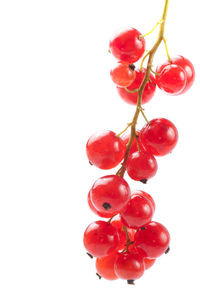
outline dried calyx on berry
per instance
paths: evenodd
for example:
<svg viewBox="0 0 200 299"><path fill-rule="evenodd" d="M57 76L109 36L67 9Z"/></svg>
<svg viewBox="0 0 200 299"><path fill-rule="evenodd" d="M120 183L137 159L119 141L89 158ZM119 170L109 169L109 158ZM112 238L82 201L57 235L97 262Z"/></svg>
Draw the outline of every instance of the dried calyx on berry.
<svg viewBox="0 0 200 299"><path fill-rule="evenodd" d="M86 254L92 259L93 259L93 255L88 252Z"/></svg>
<svg viewBox="0 0 200 299"><path fill-rule="evenodd" d="M133 285L135 285L134 280L127 280L127 283Z"/></svg>
<svg viewBox="0 0 200 299"><path fill-rule="evenodd" d="M147 181L147 179L143 179L139 181L143 183L143 184L147 184L148 179Z"/></svg>
<svg viewBox="0 0 200 299"><path fill-rule="evenodd" d="M111 209L111 205L108 203L106 202L102 204L103 208L106 210L107 210Z"/></svg>
<svg viewBox="0 0 200 299"><path fill-rule="evenodd" d="M135 65L133 64L129 64L129 68L133 71L135 70Z"/></svg>
<svg viewBox="0 0 200 299"><path fill-rule="evenodd" d="M96 273L96 274L100 280L102 278L100 274L99 276L99 273Z"/></svg>

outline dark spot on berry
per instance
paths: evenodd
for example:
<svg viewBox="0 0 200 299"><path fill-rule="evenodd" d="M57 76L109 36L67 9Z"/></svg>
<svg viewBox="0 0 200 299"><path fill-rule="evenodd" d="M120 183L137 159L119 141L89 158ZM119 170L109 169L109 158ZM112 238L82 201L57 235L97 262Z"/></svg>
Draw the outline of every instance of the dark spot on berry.
<svg viewBox="0 0 200 299"><path fill-rule="evenodd" d="M109 203L105 202L106 203L102 203L104 204L102 205L105 210L109 210L111 207L111 205Z"/></svg>
<svg viewBox="0 0 200 299"><path fill-rule="evenodd" d="M90 160L89 163L92 167L93 165L91 161Z"/></svg>
<svg viewBox="0 0 200 299"><path fill-rule="evenodd" d="M127 280L127 283L133 285L135 285L134 280Z"/></svg>
<svg viewBox="0 0 200 299"><path fill-rule="evenodd" d="M165 254L168 254L170 250L170 248L169 246L165 252Z"/></svg>
<svg viewBox="0 0 200 299"><path fill-rule="evenodd" d="M86 254L92 259L93 259L93 256L89 253L87 252Z"/></svg>
<svg viewBox="0 0 200 299"><path fill-rule="evenodd" d="M133 71L135 70L135 65L133 64L129 64L129 68Z"/></svg>
<svg viewBox="0 0 200 299"><path fill-rule="evenodd" d="M96 274L100 280L102 277L98 274L100 273L96 273Z"/></svg>
<svg viewBox="0 0 200 299"><path fill-rule="evenodd" d="M147 179L143 179L139 181L142 182L144 184L146 184L148 180Z"/></svg>
<svg viewBox="0 0 200 299"><path fill-rule="evenodd" d="M145 230L147 228L145 226L140 228L141 230Z"/></svg>

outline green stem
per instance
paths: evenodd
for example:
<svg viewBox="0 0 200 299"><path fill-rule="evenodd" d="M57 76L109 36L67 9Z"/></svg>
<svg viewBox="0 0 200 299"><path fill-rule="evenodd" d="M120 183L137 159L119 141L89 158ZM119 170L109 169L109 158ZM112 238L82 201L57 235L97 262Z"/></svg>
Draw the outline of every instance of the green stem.
<svg viewBox="0 0 200 299"><path fill-rule="evenodd" d="M153 32L158 26L160 24L164 21L161 19L160 21L156 23L157 24L153 27L154 28L147 33L148 34L142 35L139 37L141 39L147 36Z"/></svg>
<svg viewBox="0 0 200 299"><path fill-rule="evenodd" d="M150 124L150 123L147 118L143 110L143 108L141 108L141 113L143 117L148 124Z"/></svg>
<svg viewBox="0 0 200 299"><path fill-rule="evenodd" d="M168 61L171 62L172 60L169 54L168 47L167 46L167 42L165 38L166 37L163 37L163 41L165 46L166 53L168 58Z"/></svg>

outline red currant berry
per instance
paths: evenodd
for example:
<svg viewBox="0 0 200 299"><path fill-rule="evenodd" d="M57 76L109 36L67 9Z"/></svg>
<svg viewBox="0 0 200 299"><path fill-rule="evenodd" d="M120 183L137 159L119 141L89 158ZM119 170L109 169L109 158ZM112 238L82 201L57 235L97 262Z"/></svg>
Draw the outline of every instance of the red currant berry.
<svg viewBox="0 0 200 299"><path fill-rule="evenodd" d="M100 212L104 212L106 214L111 214L109 213L115 214L119 213L124 207L126 205L130 198L131 193L130 188L126 181L122 178L116 175L109 175L98 179L94 184L92 187L90 192L91 200L96 209Z"/></svg>
<svg viewBox="0 0 200 299"><path fill-rule="evenodd" d="M152 218L154 213L154 209L151 202L145 197L141 195L132 195L124 210L121 213L121 218L125 225L131 228L136 228L136 229L145 225L150 222Z"/></svg>
<svg viewBox="0 0 200 299"><path fill-rule="evenodd" d="M134 80L136 75L134 69L134 67L125 63L119 62L116 67L111 70L110 74L112 79L115 84L121 87L126 87L130 85Z"/></svg>
<svg viewBox="0 0 200 299"><path fill-rule="evenodd" d="M144 191L140 190L135 190L132 192L132 196L135 195L140 195L147 198L151 203L153 207L153 208L155 212L155 202L153 198L152 199L151 195Z"/></svg>
<svg viewBox="0 0 200 299"><path fill-rule="evenodd" d="M128 252L130 252L135 254L140 255L140 257L144 258L142 259L146 258L144 253L143 250L139 249L141 248L136 248L134 244L135 243L131 244L130 244L128 248Z"/></svg>
<svg viewBox="0 0 200 299"><path fill-rule="evenodd" d="M90 137L87 143L86 148L87 155L90 162L94 165L102 169L109 169L113 168L119 164L122 160L124 157L126 150L126 146L122 140L120 139L122 138L117 137L115 133L111 131L104 130L104 131L97 132Z"/></svg>
<svg viewBox="0 0 200 299"><path fill-rule="evenodd" d="M172 58L171 62L167 61L161 64L157 67L157 72L160 74L164 67L165 67L171 64L174 64L179 66L185 71L186 75L186 83L185 88L178 94L182 94L186 92L192 85L195 79L195 70L193 64L187 59L180 55L176 56L177 57Z"/></svg>
<svg viewBox="0 0 200 299"><path fill-rule="evenodd" d="M183 68L179 66L174 64L171 64L163 68L163 70L158 74L160 75L156 75L156 82L159 88L169 94L173 95L177 95L181 93L184 89L186 85L186 82L187 78L186 73ZM159 66L156 70L157 74L160 68Z"/></svg>
<svg viewBox="0 0 200 299"><path fill-rule="evenodd" d="M152 258L156 258L163 254L167 249L169 247L170 237L169 233L165 227L161 224L157 222L150 222L150 223L146 225L141 229L138 230L135 235L134 242L136 248L140 248L144 253L146 257Z"/></svg>
<svg viewBox="0 0 200 299"><path fill-rule="evenodd" d="M156 260L157 259L144 258L144 264L145 270L147 270L152 267Z"/></svg>
<svg viewBox="0 0 200 299"><path fill-rule="evenodd" d="M148 152L142 151L137 151L129 156L129 157L126 164L126 169L129 176L133 179L137 181L141 181L146 180L152 177L156 174L157 170L158 167L157 162L154 156Z"/></svg>
<svg viewBox="0 0 200 299"><path fill-rule="evenodd" d="M94 213L99 216L105 218L109 218L113 216L113 213L108 214L110 213L99 212L94 206L91 200L90 193L90 192L89 190L88 197L88 204L90 208L93 212Z"/></svg>
<svg viewBox="0 0 200 299"><path fill-rule="evenodd" d="M84 240L84 245L87 251L92 255L96 257L100 257L113 253L116 249L118 245L119 241L119 239L117 231L112 225L107 222L103 221L97 221L90 224L85 231L83 242Z"/></svg>
<svg viewBox="0 0 200 299"><path fill-rule="evenodd" d="M114 254L99 258L96 259L96 269L99 275L108 280L114 280L118 279L118 278L114 270L114 266L119 254L117 253Z"/></svg>
<svg viewBox="0 0 200 299"><path fill-rule="evenodd" d="M159 156L163 156L171 152L174 148L175 147L178 140L178 132L176 128L172 122L166 119L162 118L158 119L154 119L141 130L140 139L143 146L146 150L148 152L154 155Z"/></svg>
<svg viewBox="0 0 200 299"><path fill-rule="evenodd" d="M126 30L124 30L116 34L110 41L110 49L112 53L118 60L130 63L133 63L140 59L144 53L145 49L145 40L144 38L140 38L141 34L139 31L133 28L129 28Z"/></svg>
<svg viewBox="0 0 200 299"><path fill-rule="evenodd" d="M150 80L147 82L143 92L142 99L142 104L144 104L151 100L155 92L156 88L156 82L154 77L151 73L150 76ZM137 104L138 92L136 92L132 93L127 91L123 88L119 87L117 87L119 94L123 100L129 104L135 105ZM141 70L137 69L135 71L136 76L135 79L131 85L127 87L129 91L134 91L135 89L139 89L140 86L144 78L146 70L145 69Z"/></svg>
<svg viewBox="0 0 200 299"><path fill-rule="evenodd" d="M129 252L139 254L143 259L145 271L146 270L148 269L155 263L156 259L149 258L145 257L145 255L143 251L144 250L139 249L141 248L136 248L134 245L133 243L133 245L131 244L128 249Z"/></svg>
<svg viewBox="0 0 200 299"><path fill-rule="evenodd" d="M128 154L131 154L138 151L138 147L137 142L135 137L134 139L131 146L130 153ZM124 133L121 137L121 138L126 145L128 144L130 138L130 134L131 133L128 132ZM139 131L135 132L137 133L139 146L141 151L142 149L143 151L143 147L140 141L140 133Z"/></svg>
<svg viewBox="0 0 200 299"><path fill-rule="evenodd" d="M124 230L124 223L123 223L120 215L119 214L114 217L113 218L110 223L111 223L111 225L117 229L119 237L119 243L118 250L121 250L125 248L127 239L126 234ZM136 232L135 230L131 228L127 228L127 230L129 237L130 241L132 241L134 240L134 236Z"/></svg>
<svg viewBox="0 0 200 299"><path fill-rule="evenodd" d="M182 56L178 55L180 56L174 57L171 62L183 68L186 74L186 83L185 87L181 93L182 94L186 92L192 85L195 79L195 70L193 64L187 59Z"/></svg>
<svg viewBox="0 0 200 299"><path fill-rule="evenodd" d="M135 280L139 278L143 275L144 271L144 265L143 258L138 254L129 252L125 252L120 254L115 263L115 272L118 277L122 279L129 280Z"/></svg>

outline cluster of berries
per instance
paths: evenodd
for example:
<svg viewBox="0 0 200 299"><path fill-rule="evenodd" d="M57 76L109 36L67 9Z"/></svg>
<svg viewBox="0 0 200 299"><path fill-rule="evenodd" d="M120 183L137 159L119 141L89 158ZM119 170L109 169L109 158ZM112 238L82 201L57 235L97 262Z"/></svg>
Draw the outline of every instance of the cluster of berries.
<svg viewBox="0 0 200 299"><path fill-rule="evenodd" d="M102 220L91 223L84 232L84 245L89 255L96 258L96 268L99 276L111 280L119 278L127 280L131 284L143 275L144 271L152 266L157 258L169 250L170 234L162 224L151 220L155 211L155 202L149 194L143 191L132 191L120 172L116 174L104 176L96 180L88 194L88 204L92 211L97 215L103 218L110 218L107 222ZM129 149L127 158L124 165L129 176L134 180L146 183L148 179L154 176L157 170L157 163L154 156L163 156L173 151L178 139L178 131L172 122L163 118L156 118L147 123L136 135ZM134 63L141 58L145 50L145 41L140 32L132 28L117 34L110 42L110 51L120 62L111 72L111 77L116 84L121 97L130 104L137 104L138 91L146 73L146 69L135 69ZM194 68L189 60L179 56L157 67L155 78L151 73L142 95L142 104L148 102L152 97L157 86L169 94L180 94L184 92L192 85L195 75ZM87 155L90 163L101 169L107 170L116 167L126 157L130 134L116 134L111 131L104 130L93 134L89 139L86 146Z"/></svg>
<svg viewBox="0 0 200 299"><path fill-rule="evenodd" d="M119 61L116 67L111 70L111 77L113 81L117 86L117 89L122 99L126 102L133 105L137 104L138 90L144 78L146 70L142 67L136 70L134 63L140 59L144 53L145 49L145 40L140 32L133 28L121 32L114 37L110 42L110 51ZM191 62L187 59L179 55L179 56L172 58L157 66L155 76L151 73L142 95L142 104L144 104L151 100L155 92L157 86L166 93L172 95L177 95L185 93L190 88L194 81L195 75L195 71Z"/></svg>
<svg viewBox="0 0 200 299"><path fill-rule="evenodd" d="M91 223L84 232L84 245L88 253L92 257L96 257L96 268L98 276L109 280L124 279L130 284L133 284L135 280L141 277L145 270L149 269L155 262L158 257L169 250L170 235L166 228L161 224L157 222L151 221L155 210L155 203L152 197L147 193L143 191L135 191L131 194L130 189L126 181L122 178L114 176L107 176L98 180L91 189L88 196L88 203L92 211L100 217L109 218L108 222L102 220ZM94 206L97 201L99 205L99 200L108 200L101 206ZM110 207L109 211L104 208ZM92 200L97 200L94 204Z"/></svg>

